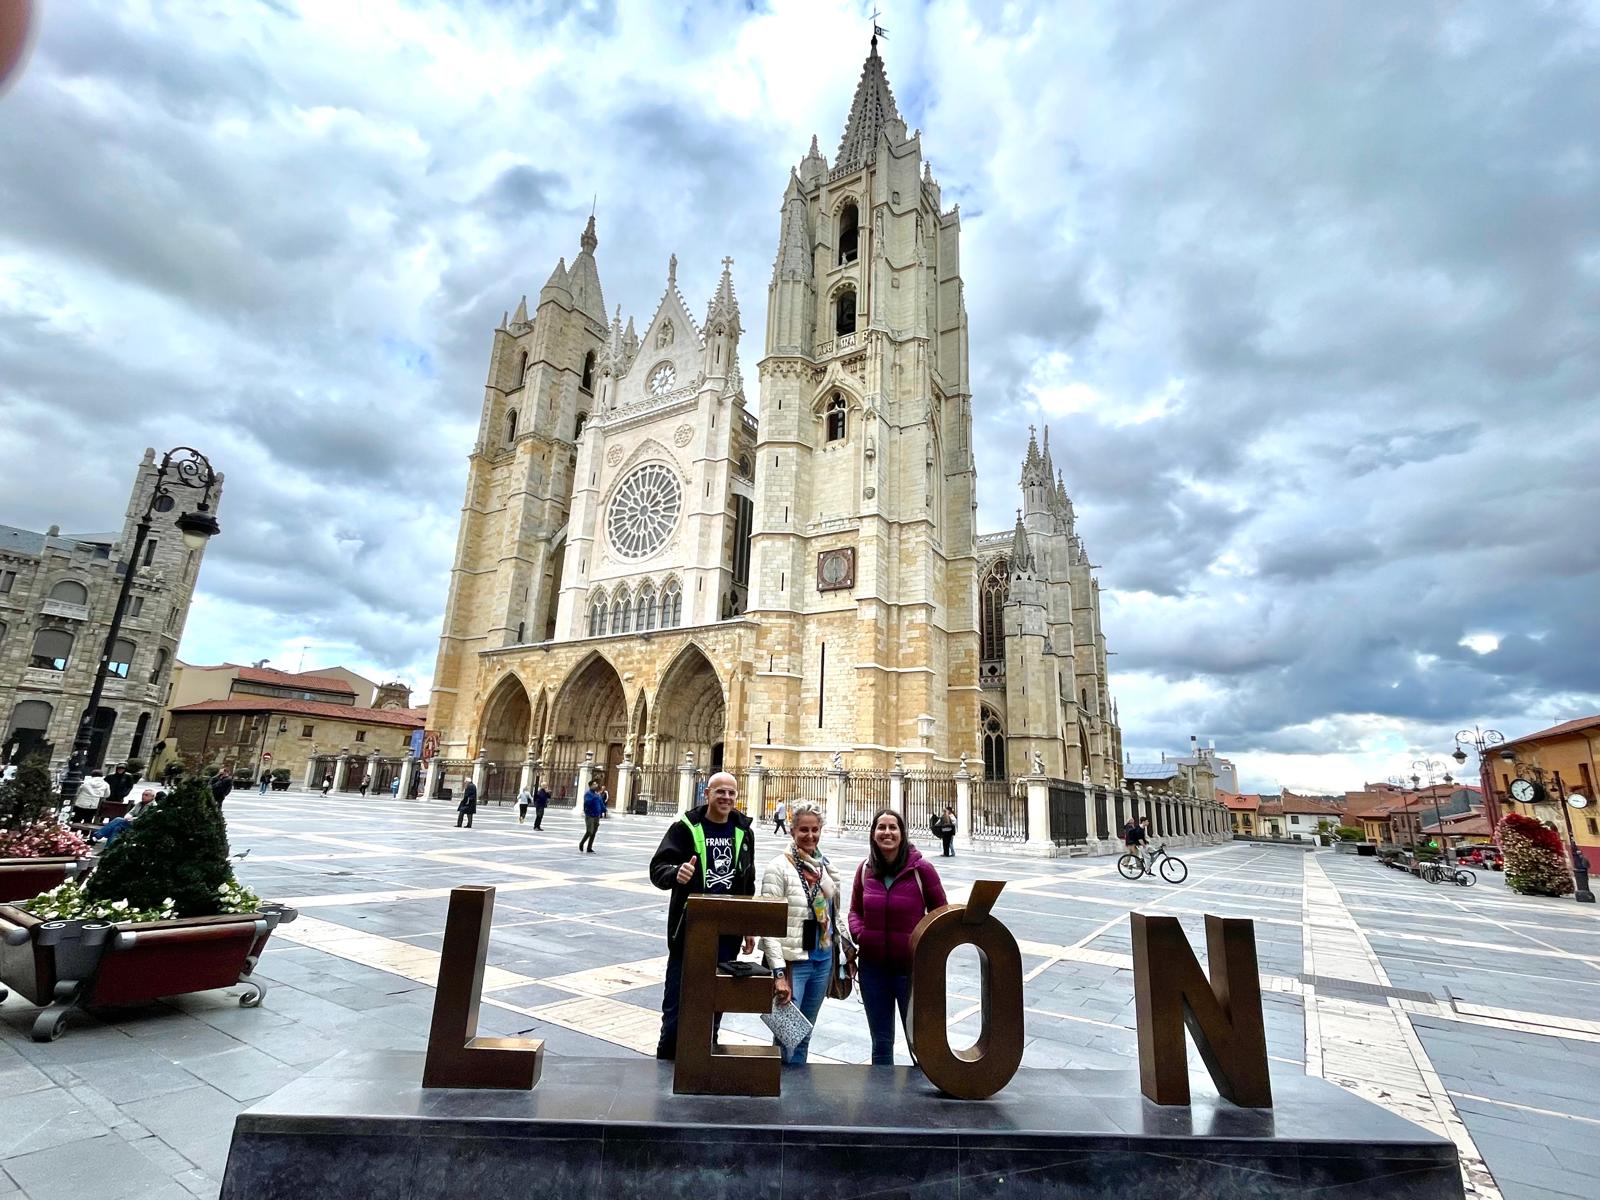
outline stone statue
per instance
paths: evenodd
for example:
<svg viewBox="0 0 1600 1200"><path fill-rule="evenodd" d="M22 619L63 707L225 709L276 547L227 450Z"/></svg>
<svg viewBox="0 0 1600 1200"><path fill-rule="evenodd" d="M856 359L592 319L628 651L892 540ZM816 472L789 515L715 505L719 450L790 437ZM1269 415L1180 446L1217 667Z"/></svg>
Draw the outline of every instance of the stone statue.
<svg viewBox="0 0 1600 1200"><path fill-rule="evenodd" d="M831 762L831 770L839 772L844 772L844 767L842 757L842 752L836 751L832 753Z"/></svg>
<svg viewBox="0 0 1600 1200"><path fill-rule="evenodd" d="M1041 752L1036 749L1031 752L1031 766L1033 775L1041 775L1045 774L1045 765Z"/></svg>

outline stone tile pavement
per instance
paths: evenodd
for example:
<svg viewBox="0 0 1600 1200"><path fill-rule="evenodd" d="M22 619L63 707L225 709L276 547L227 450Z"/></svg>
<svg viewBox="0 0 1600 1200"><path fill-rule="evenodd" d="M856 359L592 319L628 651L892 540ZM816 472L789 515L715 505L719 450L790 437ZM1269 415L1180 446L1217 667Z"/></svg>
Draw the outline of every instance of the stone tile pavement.
<svg viewBox="0 0 1600 1200"><path fill-rule="evenodd" d="M424 1044L449 888L462 883L495 884L498 902L480 1025L485 1033L543 1036L553 1054L625 1055L652 1051L657 1028L666 899L643 876L667 818L619 817L604 824L593 856L575 852L582 821L553 809L539 832L507 810L481 810L474 830L457 830L448 805L293 793L232 795L226 810L241 877L264 895L298 905L302 919L278 931L258 973L270 985L263 1008L243 1011L228 991L180 998L149 1009L79 1016L61 1042L35 1045L27 1036L33 1010L15 998L0 1007L0 1200L216 1196L235 1113L335 1054L350 1049L415 1049ZM1110 859L1034 860L996 848L936 861L955 899L978 877L1009 881L996 910L1023 946L1028 1029L1027 1065L1130 1067L1136 1055L1127 914L1134 909L1179 916L1200 954L1206 912L1255 920L1272 1058L1324 1076L1457 1140L1473 1195L1527 1200L1600 1194L1600 1103L1590 1085L1600 1065L1600 919L1573 903L1515 897L1492 875L1472 890L1429 886L1361 859L1276 846L1234 844L1180 852L1191 868L1185 885L1122 881ZM859 1003L827 1004L812 1046L814 1060L866 1062L869 1040ZM950 1017L957 1030L976 1036L976 958L958 952L951 964ZM823 847L848 870L865 850L861 839L845 837ZM754 1017L736 1016L727 1027L755 1041L765 1032ZM763 830L760 858L778 848Z"/></svg>

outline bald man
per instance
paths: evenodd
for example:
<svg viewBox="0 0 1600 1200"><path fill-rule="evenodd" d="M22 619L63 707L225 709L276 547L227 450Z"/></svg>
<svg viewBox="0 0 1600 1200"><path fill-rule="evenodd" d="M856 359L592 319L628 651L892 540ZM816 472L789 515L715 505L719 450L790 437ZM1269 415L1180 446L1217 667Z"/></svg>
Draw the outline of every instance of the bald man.
<svg viewBox="0 0 1600 1200"><path fill-rule="evenodd" d="M704 804L690 810L669 826L650 864L650 879L656 887L671 891L667 925L669 953L662 1002L662 1024L656 1057L669 1060L675 1059L684 947L683 925L686 902L691 894L754 896L756 888L754 834L750 819L735 807L738 795L737 779L727 772L717 772L707 782ZM741 943L737 937L722 937L718 947L718 962L730 960L738 955ZM754 948L754 937L743 940L743 952L748 953Z"/></svg>

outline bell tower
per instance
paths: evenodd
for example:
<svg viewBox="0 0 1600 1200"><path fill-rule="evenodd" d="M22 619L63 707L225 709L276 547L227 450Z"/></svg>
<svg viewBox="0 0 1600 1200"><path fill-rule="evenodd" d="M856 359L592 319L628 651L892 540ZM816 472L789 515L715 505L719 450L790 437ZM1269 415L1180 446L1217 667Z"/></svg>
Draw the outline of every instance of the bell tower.
<svg viewBox="0 0 1600 1200"><path fill-rule="evenodd" d="M786 759L844 752L859 766L887 766L897 752L909 766L951 765L961 752L978 750L978 702L975 561L975 491L966 323L959 259L960 208L945 211L918 134L907 134L873 38L832 165L815 141L792 173L783 197L760 376L758 470L750 612L761 624L752 742Z"/></svg>

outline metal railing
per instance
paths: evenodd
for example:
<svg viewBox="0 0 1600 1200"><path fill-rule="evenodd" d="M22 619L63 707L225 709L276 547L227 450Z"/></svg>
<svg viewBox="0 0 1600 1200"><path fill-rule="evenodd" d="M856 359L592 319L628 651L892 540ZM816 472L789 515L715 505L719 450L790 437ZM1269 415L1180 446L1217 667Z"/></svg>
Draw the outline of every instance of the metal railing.
<svg viewBox="0 0 1600 1200"><path fill-rule="evenodd" d="M956 807L956 781L952 772L912 770L905 773L903 789L903 814L910 829L917 831L930 830L932 818Z"/></svg>
<svg viewBox="0 0 1600 1200"><path fill-rule="evenodd" d="M678 766L669 764L658 764L649 766L636 766L633 773L631 802L633 811L638 812L642 801L644 811L650 814L671 815L677 811L680 770Z"/></svg>
<svg viewBox="0 0 1600 1200"><path fill-rule="evenodd" d="M867 831L875 812L890 806L891 790L889 771L879 769L865 769L849 772L843 778L843 794L839 822L842 829Z"/></svg>
<svg viewBox="0 0 1600 1200"><path fill-rule="evenodd" d="M1089 836L1084 802L1085 794L1082 786L1059 780L1050 780L1048 789L1049 834L1052 842L1057 846L1086 844Z"/></svg>
<svg viewBox="0 0 1600 1200"><path fill-rule="evenodd" d="M828 771L820 768L777 768L765 771L764 786L764 803L766 815L772 813L781 801L791 814L795 801L808 800L826 808Z"/></svg>
<svg viewBox="0 0 1600 1200"><path fill-rule="evenodd" d="M971 837L977 841L1012 842L1026 841L1028 836L1028 819L1026 786L1023 780L976 780L971 784L972 804L972 822Z"/></svg>

